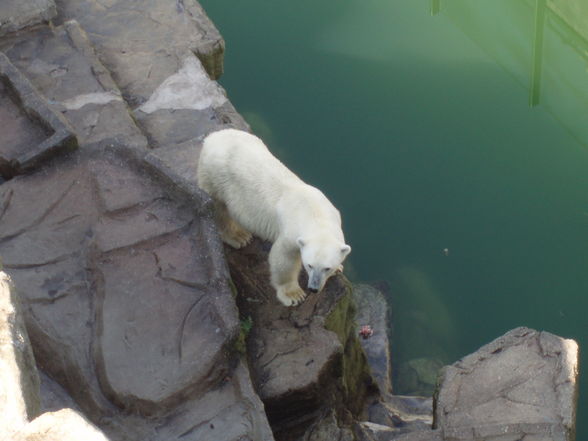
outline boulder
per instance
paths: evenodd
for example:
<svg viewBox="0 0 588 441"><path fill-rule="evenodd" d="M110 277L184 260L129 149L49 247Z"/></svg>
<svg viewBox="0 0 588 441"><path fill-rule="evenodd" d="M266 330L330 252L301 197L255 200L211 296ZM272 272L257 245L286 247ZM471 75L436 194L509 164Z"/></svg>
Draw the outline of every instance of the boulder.
<svg viewBox="0 0 588 441"><path fill-rule="evenodd" d="M312 439L311 433L337 433L339 438L347 436L354 415L361 414L366 398L376 391L367 365L365 356L358 341L353 320L355 308L351 294L351 286L342 275L331 277L321 293L310 294L300 306L293 308L284 307L276 298L275 292L269 283L268 244L256 239L250 244L238 251L225 246L232 277L238 292L237 299L242 320L250 324L246 348L254 383L262 400L276 439L281 441ZM304 272L301 273L301 286L305 286Z"/></svg>
<svg viewBox="0 0 588 441"><path fill-rule="evenodd" d="M476 352L445 368L440 379L435 405L434 426L440 430L446 440L457 441L503 441L523 439L562 441L573 441L575 434L575 414L577 394L578 364L578 347L575 341L561 338L547 332L540 332L525 328L517 328L483 347Z"/></svg>
<svg viewBox="0 0 588 441"><path fill-rule="evenodd" d="M0 439L9 439L9 436L40 414L40 398L39 379L32 350L24 321L21 305L8 275L0 270Z"/></svg>
<svg viewBox="0 0 588 441"><path fill-rule="evenodd" d="M91 423L79 413L71 409L62 409L55 412L47 412L35 419L19 432L14 435L13 441L109 441L107 437L95 426Z"/></svg>

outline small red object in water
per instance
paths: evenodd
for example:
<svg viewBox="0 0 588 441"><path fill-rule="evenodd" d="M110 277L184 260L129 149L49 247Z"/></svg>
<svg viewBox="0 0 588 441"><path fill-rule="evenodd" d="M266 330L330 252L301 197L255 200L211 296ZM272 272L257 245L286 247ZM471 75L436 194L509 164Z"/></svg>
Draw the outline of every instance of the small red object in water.
<svg viewBox="0 0 588 441"><path fill-rule="evenodd" d="M359 335L365 339L366 339L372 336L374 331L373 330L370 325L363 325L360 330L359 333Z"/></svg>

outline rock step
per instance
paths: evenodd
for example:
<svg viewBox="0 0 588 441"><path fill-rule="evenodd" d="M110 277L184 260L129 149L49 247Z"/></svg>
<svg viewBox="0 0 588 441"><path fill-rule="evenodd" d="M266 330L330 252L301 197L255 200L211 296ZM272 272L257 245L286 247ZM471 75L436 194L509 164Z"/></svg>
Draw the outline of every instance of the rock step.
<svg viewBox="0 0 588 441"><path fill-rule="evenodd" d="M124 145L136 148L146 148L147 141L133 120L118 88L107 71L97 58L86 35L77 22L70 21L56 28L45 26L4 39L0 43L0 50L4 51L10 60L31 82L47 100L53 109L61 113L76 134L81 147L96 147L108 145Z"/></svg>
<svg viewBox="0 0 588 441"><path fill-rule="evenodd" d="M49 106L44 97L40 95L30 82L10 61L4 54L0 52L0 123L2 130L0 134L0 174L5 180L38 167L49 158L67 151L77 148L78 144L76 138L61 115Z"/></svg>
<svg viewBox="0 0 588 441"><path fill-rule="evenodd" d="M248 130L247 125L228 100L225 92L214 80L221 75L223 67L224 41L199 4L194 0L171 1L163 0L110 0L107 7L94 0L61 0L58 21L78 20L87 33L101 61L108 68L134 113L135 118L148 137L150 146L155 148L182 145L189 149L194 149L192 144L185 145L190 140L198 140L223 125L230 125Z"/></svg>

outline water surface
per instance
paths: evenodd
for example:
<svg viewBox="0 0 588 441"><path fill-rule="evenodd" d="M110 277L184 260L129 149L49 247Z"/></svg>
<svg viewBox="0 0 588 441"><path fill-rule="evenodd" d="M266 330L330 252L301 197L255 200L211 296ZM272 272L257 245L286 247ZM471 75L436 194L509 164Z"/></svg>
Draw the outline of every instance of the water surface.
<svg viewBox="0 0 588 441"><path fill-rule="evenodd" d="M536 2L523 0L427 0L267 1L203 0L203 5L227 41L225 74L221 81L237 108L284 162L305 180L321 188L342 212L346 236L353 249L347 268L353 280L388 281L394 312L394 362L398 365L419 359L451 362L517 326L527 326L575 339L584 347L588 344L588 59L588 30L577 26L588 21L588 9L574 0L550 2L558 11L546 8L544 20L536 20ZM588 440L588 384L582 382L577 440ZM404 393L402 382L396 381L396 392ZM439 2L439 14L430 14Z"/></svg>

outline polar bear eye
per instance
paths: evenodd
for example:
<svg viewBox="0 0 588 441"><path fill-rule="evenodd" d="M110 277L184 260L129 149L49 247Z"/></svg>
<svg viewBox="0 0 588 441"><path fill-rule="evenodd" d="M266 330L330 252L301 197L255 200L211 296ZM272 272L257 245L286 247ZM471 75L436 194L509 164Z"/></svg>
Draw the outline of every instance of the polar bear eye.
<svg viewBox="0 0 588 441"><path fill-rule="evenodd" d="M313 269L313 266L309 264L308 267L309 269Z"/></svg>
<svg viewBox="0 0 588 441"><path fill-rule="evenodd" d="M323 269L325 270L323 271L327 272L331 270L331 268L327 268L329 267Z"/></svg>

